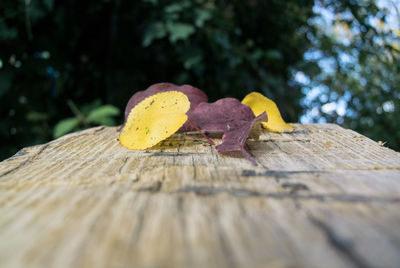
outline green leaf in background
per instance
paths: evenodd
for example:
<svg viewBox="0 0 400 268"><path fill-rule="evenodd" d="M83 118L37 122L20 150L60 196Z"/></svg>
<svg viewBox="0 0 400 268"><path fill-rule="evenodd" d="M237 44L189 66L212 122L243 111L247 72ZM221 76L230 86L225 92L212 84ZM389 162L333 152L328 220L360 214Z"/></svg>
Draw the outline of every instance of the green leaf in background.
<svg viewBox="0 0 400 268"><path fill-rule="evenodd" d="M204 26L204 25L207 20L211 19L212 15L210 10L202 9L196 9L195 11L196 17L195 21L195 25L200 28Z"/></svg>
<svg viewBox="0 0 400 268"><path fill-rule="evenodd" d="M169 33L169 39L171 43L174 43L179 40L184 40L188 38L189 36L195 32L195 28L191 25L186 23L168 23L167 25L167 29Z"/></svg>
<svg viewBox="0 0 400 268"><path fill-rule="evenodd" d="M155 5L159 4L158 3L158 0L141 0L145 3L149 3Z"/></svg>
<svg viewBox="0 0 400 268"><path fill-rule="evenodd" d="M49 10L53 10L54 6L54 0L45 0L43 1L42 1L45 7Z"/></svg>
<svg viewBox="0 0 400 268"><path fill-rule="evenodd" d="M166 30L164 24L161 22L156 21L149 26L144 36L142 44L143 47L146 47L152 44L153 41L157 39L160 39L166 36Z"/></svg>
<svg viewBox="0 0 400 268"><path fill-rule="evenodd" d="M91 111L86 120L90 123L95 123L107 125L114 125L114 120L110 117L114 116L119 115L120 112L119 109L111 105L104 105Z"/></svg>
<svg viewBox="0 0 400 268"><path fill-rule="evenodd" d="M79 109L85 116L89 115L91 111L96 109L100 107L102 103L100 99L95 99L95 100L87 104L81 106Z"/></svg>
<svg viewBox="0 0 400 268"><path fill-rule="evenodd" d="M26 117L27 120L33 122L46 121L48 118L49 117L48 114L34 111L32 111L28 113Z"/></svg>
<svg viewBox="0 0 400 268"><path fill-rule="evenodd" d="M173 3L165 7L165 12L170 13L178 13L182 11L183 11L184 8L187 7L187 3L177 2L179 3Z"/></svg>
<svg viewBox="0 0 400 268"><path fill-rule="evenodd" d="M7 24L5 22L4 18L1 18L0 16L0 40L5 41L11 40L17 37L18 35L18 30L15 28L9 28Z"/></svg>
<svg viewBox="0 0 400 268"><path fill-rule="evenodd" d="M1 72L0 75L0 98L8 91L11 85L12 78L12 74L9 72Z"/></svg>
<svg viewBox="0 0 400 268"><path fill-rule="evenodd" d="M201 49L194 47L188 47L181 50L180 53L182 55L182 59L183 63L185 69L190 69L194 68L198 69L204 66L202 65L203 57L203 52Z"/></svg>
<svg viewBox="0 0 400 268"><path fill-rule="evenodd" d="M116 124L116 122L113 118L109 117L102 117L104 118L99 118L95 123L99 125L108 126L115 126Z"/></svg>
<svg viewBox="0 0 400 268"><path fill-rule="evenodd" d="M268 59L273 60L282 60L283 58L282 54L279 50L271 49L269 50L267 50L265 54Z"/></svg>
<svg viewBox="0 0 400 268"><path fill-rule="evenodd" d="M53 134L55 138L57 138L69 132L70 132L79 125L79 119L77 118L67 118L57 123L57 124L54 129L54 133Z"/></svg>

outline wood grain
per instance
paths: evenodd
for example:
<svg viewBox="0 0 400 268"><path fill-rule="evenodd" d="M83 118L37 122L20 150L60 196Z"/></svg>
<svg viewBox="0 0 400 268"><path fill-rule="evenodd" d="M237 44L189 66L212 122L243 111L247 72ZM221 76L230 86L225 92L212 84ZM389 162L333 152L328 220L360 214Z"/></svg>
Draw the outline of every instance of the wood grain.
<svg viewBox="0 0 400 268"><path fill-rule="evenodd" d="M400 155L355 132L331 124L295 125L295 133L281 134L264 132L259 141L248 141L248 145L259 166L254 166L246 159L218 154L201 136L195 133L177 134L151 150L143 151L128 150L119 145L117 128L99 127L71 134L46 144L23 149L14 156L0 163L0 267L400 267Z"/></svg>

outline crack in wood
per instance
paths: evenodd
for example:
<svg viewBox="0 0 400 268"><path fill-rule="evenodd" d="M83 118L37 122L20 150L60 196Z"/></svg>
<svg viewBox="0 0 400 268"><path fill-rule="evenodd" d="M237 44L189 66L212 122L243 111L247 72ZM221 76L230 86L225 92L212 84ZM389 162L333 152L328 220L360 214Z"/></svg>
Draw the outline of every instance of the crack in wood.
<svg viewBox="0 0 400 268"><path fill-rule="evenodd" d="M7 162L12 160L15 160L20 157L24 155L29 154L29 152L25 150L29 148L30 147L25 147L27 148L24 148L20 150L12 156L9 158L2 161ZM32 147L34 147L33 145Z"/></svg>
<svg viewBox="0 0 400 268"><path fill-rule="evenodd" d="M242 172L241 176L248 177L254 177L252 176L259 177L274 177L274 179L279 178L277 179L285 178L289 178L291 174L292 175L301 174L317 174L326 173L326 171L322 170L302 171L293 171L273 170L267 170L263 172L257 172L254 170L243 169Z"/></svg>
<svg viewBox="0 0 400 268"><path fill-rule="evenodd" d="M297 193L303 191L311 192L308 186L302 183L294 183L286 182L279 185L284 189L288 189L289 190L289 194L293 195L293 200L294 204L297 209L301 209L302 208L302 204L299 201L297 197L298 196Z"/></svg>
<svg viewBox="0 0 400 268"><path fill-rule="evenodd" d="M0 177L2 177L12 173L15 171L16 171L24 166L28 163L32 161L44 151L50 144L49 143L41 146L43 147L36 153L28 159L20 163L20 164L13 168L1 174L0 173Z"/></svg>
<svg viewBox="0 0 400 268"><path fill-rule="evenodd" d="M331 246L338 251L357 267L362 268L366 268L373 267L365 260L359 255L354 245L354 241L345 238L340 236L331 226L324 222L316 218L309 215L308 217L311 223L320 230L321 230L324 235Z"/></svg>
<svg viewBox="0 0 400 268"><path fill-rule="evenodd" d="M100 132L105 129L105 126L103 126L99 128L94 131L94 133L96 133Z"/></svg>
<svg viewBox="0 0 400 268"><path fill-rule="evenodd" d="M254 142L264 142L262 143L271 142L277 143L282 142L305 142L303 143L311 142L311 139L260 139L256 141L250 141L250 143L252 142L256 143Z"/></svg>
<svg viewBox="0 0 400 268"><path fill-rule="evenodd" d="M162 185L163 184L162 181L157 181L155 184L147 187L143 187L138 189L137 191L140 192L149 192L153 193L160 192Z"/></svg>
<svg viewBox="0 0 400 268"><path fill-rule="evenodd" d="M149 156L166 156L170 157L183 156L191 156L196 155L194 156L201 155L205 155L206 153L195 152L191 153L191 152L186 153L178 152L165 152L159 151L161 152L154 152Z"/></svg>
<svg viewBox="0 0 400 268"><path fill-rule="evenodd" d="M372 202L383 203L400 203L400 197L390 197L370 196L355 194L300 194L288 192L283 192L274 193L262 192L244 189L239 189L235 188L227 189L214 187L200 186L188 186L180 188L177 192L184 193L194 193L200 196L211 196L224 193L237 197L255 197L277 199L286 199L309 200L315 200L321 202L325 202L331 200L339 202L354 203L368 203Z"/></svg>
<svg viewBox="0 0 400 268"><path fill-rule="evenodd" d="M301 183L292 183L284 182L286 183L282 183L281 186L282 188L287 189L289 190L291 194L294 194L298 192L299 191L310 191L309 187L305 184Z"/></svg>
<svg viewBox="0 0 400 268"><path fill-rule="evenodd" d="M118 173L121 174L122 169L124 168L127 162L128 158L127 156L123 161L123 162L120 168L119 169Z"/></svg>

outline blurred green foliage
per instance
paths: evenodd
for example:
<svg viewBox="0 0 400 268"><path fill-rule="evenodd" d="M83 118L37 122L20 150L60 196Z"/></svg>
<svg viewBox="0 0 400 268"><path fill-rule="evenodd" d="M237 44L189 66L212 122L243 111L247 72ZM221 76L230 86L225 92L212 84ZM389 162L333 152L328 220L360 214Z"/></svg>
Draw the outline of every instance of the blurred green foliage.
<svg viewBox="0 0 400 268"><path fill-rule="evenodd" d="M88 128L94 125L98 125L113 126L117 124L113 117L120 114L120 110L112 105L101 105L101 101L98 99L91 103L84 105L79 109L74 103L74 102L68 99L67 103L74 115L74 117L67 118L60 121L55 125L54 130L53 136L57 138L69 132L83 129Z"/></svg>
<svg viewBox="0 0 400 268"><path fill-rule="evenodd" d="M314 22L316 30L311 38L313 50L321 52L320 57L314 60L327 62L329 71L322 72L312 79L307 87L318 87L322 89L318 97L306 105L308 109L317 109L321 112L314 120L325 119L329 122L337 122L376 140L387 142L387 146L400 151L400 16L399 12L400 1L379 1L387 5L380 8L372 1L334 1L326 0L319 2L319 6L324 8L324 12L328 12L333 15L330 21L323 22L319 19ZM346 111L329 110L330 104L341 102ZM390 13L398 19L392 21L388 17Z"/></svg>
<svg viewBox="0 0 400 268"><path fill-rule="evenodd" d="M0 5L0 138L2 142L0 159L10 156L22 147L45 142L69 132L95 125L114 125L122 122L122 111L132 93L158 82L170 82L178 84L190 84L205 90L211 101L228 96L241 98L254 89L277 101L285 119L292 122L298 121L303 112L314 108L320 111L316 120L323 118L349 126L378 140L385 140L394 148L400 149L399 121L394 119L399 110L399 78L398 49L388 47L390 32L376 32L370 22L372 16L384 21L387 11L380 9L372 2L359 1L263 0L142 0L138 1L116 0L81 1L27 0L23 1L3 0ZM340 38L326 33L318 20L322 16L316 9L316 4L337 14L344 14L334 23L347 23L357 33L349 44L342 44ZM349 113L342 115L324 111L323 106L346 95ZM337 62L332 72L326 72L318 59L304 57L311 51L318 51L323 57ZM312 87L325 86L328 90L320 94L326 97L301 102ZM345 68L341 60L342 52L350 54L354 61ZM392 112L386 112L381 106L389 101L393 101ZM306 84L295 79L299 71L309 80ZM383 47L375 40L377 36L386 40Z"/></svg>

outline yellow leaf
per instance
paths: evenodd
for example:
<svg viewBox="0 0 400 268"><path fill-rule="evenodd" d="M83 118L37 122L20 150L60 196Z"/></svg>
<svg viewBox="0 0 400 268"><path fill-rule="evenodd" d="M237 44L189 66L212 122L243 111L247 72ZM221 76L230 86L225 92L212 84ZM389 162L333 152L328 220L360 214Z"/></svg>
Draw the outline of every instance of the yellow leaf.
<svg viewBox="0 0 400 268"><path fill-rule="evenodd" d="M257 92L252 92L245 97L242 101L242 103L250 107L255 115L256 116L266 111L268 118L268 122L262 122L262 126L267 129L273 132L289 132L293 131L293 127L288 124L283 120L279 111L275 103L261 94Z"/></svg>
<svg viewBox="0 0 400 268"><path fill-rule="evenodd" d="M172 135L186 122L187 118L186 112L190 109L190 103L186 95L177 91L169 91L153 95L145 99L136 105L130 112L124 127L119 138L122 145L127 148L141 150L149 148Z"/></svg>

